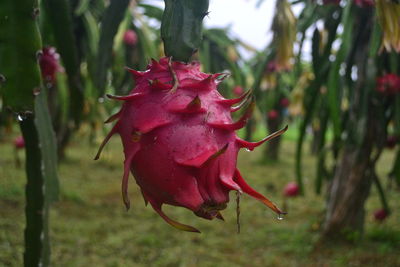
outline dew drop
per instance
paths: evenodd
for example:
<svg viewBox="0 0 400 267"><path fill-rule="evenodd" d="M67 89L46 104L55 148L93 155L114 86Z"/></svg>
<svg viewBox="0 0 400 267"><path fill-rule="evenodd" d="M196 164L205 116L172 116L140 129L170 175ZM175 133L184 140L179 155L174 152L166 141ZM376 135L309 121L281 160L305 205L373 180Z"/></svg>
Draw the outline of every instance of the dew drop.
<svg viewBox="0 0 400 267"><path fill-rule="evenodd" d="M21 122L26 118L22 115L20 114L19 114L17 116L17 120Z"/></svg>
<svg viewBox="0 0 400 267"><path fill-rule="evenodd" d="M277 219L281 221L284 219L283 214L278 214Z"/></svg>
<svg viewBox="0 0 400 267"><path fill-rule="evenodd" d="M247 152L251 152L251 150L247 148L245 148L246 153Z"/></svg>
<svg viewBox="0 0 400 267"><path fill-rule="evenodd" d="M40 88L35 88L33 91L33 95L36 96L38 96L40 94L41 90Z"/></svg>
<svg viewBox="0 0 400 267"><path fill-rule="evenodd" d="M98 98L98 102L101 103L103 103L105 99L103 97L99 97L101 98Z"/></svg>

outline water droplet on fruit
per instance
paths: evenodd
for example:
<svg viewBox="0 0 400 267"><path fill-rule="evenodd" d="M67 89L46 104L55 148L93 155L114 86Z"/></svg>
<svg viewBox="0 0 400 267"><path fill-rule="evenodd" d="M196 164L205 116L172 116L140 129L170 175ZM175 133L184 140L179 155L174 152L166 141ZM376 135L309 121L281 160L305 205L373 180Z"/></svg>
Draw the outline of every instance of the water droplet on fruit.
<svg viewBox="0 0 400 267"><path fill-rule="evenodd" d="M247 152L251 152L251 150L247 148L244 150Z"/></svg>
<svg viewBox="0 0 400 267"><path fill-rule="evenodd" d="M283 214L278 214L277 219L281 221L282 220L284 219Z"/></svg>

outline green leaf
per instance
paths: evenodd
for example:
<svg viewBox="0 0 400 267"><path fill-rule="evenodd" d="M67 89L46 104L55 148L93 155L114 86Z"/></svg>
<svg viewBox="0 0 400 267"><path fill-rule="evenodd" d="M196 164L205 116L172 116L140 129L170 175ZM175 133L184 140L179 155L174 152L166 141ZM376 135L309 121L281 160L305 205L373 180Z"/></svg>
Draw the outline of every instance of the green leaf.
<svg viewBox="0 0 400 267"><path fill-rule="evenodd" d="M113 49L114 38L117 33L120 24L123 20L126 10L130 1L128 0L111 0L110 4L106 10L103 18L101 22L101 29L97 60L97 64L95 84L99 91L99 96L104 94L107 82L107 73L111 63L112 47Z"/></svg>
<svg viewBox="0 0 400 267"><path fill-rule="evenodd" d="M144 15L148 16L146 17L154 18L160 21L162 20L163 12L164 11L160 8L159 7L147 4L139 3L138 6L143 8L144 10Z"/></svg>
<svg viewBox="0 0 400 267"><path fill-rule="evenodd" d="M338 53L337 52L336 58L329 73L327 86L328 92L328 104L330 111L330 115L332 120L333 128L335 139L339 139L341 135L342 130L341 121L341 100L340 93L341 89L340 80L340 75L339 73L341 65L345 60L352 43L352 27L354 18L351 12L352 2L348 2L343 12L342 17L343 32L341 38L342 43Z"/></svg>
<svg viewBox="0 0 400 267"><path fill-rule="evenodd" d="M78 5L75 9L75 15L79 16L83 14L87 11L88 11L90 4L90 0L80 0Z"/></svg>

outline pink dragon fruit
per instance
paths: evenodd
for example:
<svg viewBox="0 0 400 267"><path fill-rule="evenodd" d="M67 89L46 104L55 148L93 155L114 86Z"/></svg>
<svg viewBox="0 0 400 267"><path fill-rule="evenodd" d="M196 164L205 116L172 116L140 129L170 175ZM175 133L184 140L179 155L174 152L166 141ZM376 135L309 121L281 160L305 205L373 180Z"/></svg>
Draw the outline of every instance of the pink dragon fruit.
<svg viewBox="0 0 400 267"><path fill-rule="evenodd" d="M118 113L110 117L106 122L118 120L101 145L95 159L98 159L102 149L113 134L119 133L123 144L125 157L122 184L122 197L127 209L131 206L128 196L128 180L130 170L142 192L146 204L150 203L153 208L167 223L181 230L199 232L196 228L175 221L166 216L162 210L162 204L184 207L193 211L195 215L210 220L216 218L223 219L220 211L226 208L229 198L229 191L233 190L246 193L262 202L278 214L284 213L270 201L247 184L236 167L237 156L239 149L244 148L251 150L286 131L287 127L255 143L244 141L235 134L235 130L242 128L248 119L255 104L251 95L247 92L237 99L224 99L217 90L217 85L227 75L221 74L210 75L200 72L200 64L196 62L189 63L173 62L164 57L158 62L153 59L146 72L141 72L129 69L136 81L136 86L128 96L107 96L113 99L124 101L122 108ZM231 113L247 105L244 115L236 122L232 122Z"/></svg>
<svg viewBox="0 0 400 267"><path fill-rule="evenodd" d="M42 51L42 53L39 57L39 63L43 79L43 80L52 84L55 82L56 74L58 72L62 72L63 70L59 63L60 56L59 55L54 47L44 47Z"/></svg>
<svg viewBox="0 0 400 267"><path fill-rule="evenodd" d="M376 90L381 93L387 95L394 95L398 93L400 93L400 76L397 75L392 73L391 73L383 75L377 78L377 85Z"/></svg>
<svg viewBox="0 0 400 267"><path fill-rule="evenodd" d="M379 222L381 222L385 220L390 215L388 211L386 209L382 208L383 209L379 209L375 211L373 215L374 215L374 219Z"/></svg>
<svg viewBox="0 0 400 267"><path fill-rule="evenodd" d="M362 7L370 7L375 5L374 0L354 0L354 2L357 6Z"/></svg>
<svg viewBox="0 0 400 267"><path fill-rule="evenodd" d="M14 141L14 147L17 149L21 149L25 147L25 142L23 136L19 136L15 138Z"/></svg>
<svg viewBox="0 0 400 267"><path fill-rule="evenodd" d="M290 182L285 186L283 194L287 197L294 197L299 195L300 190L298 184L295 182Z"/></svg>
<svg viewBox="0 0 400 267"><path fill-rule="evenodd" d="M138 41L137 35L134 30L130 29L126 31L125 32L123 36L123 42L128 46L133 46L137 44L137 39Z"/></svg>
<svg viewBox="0 0 400 267"><path fill-rule="evenodd" d="M240 86L235 86L233 89L233 93L237 96L238 96L242 95L244 91L242 87Z"/></svg>

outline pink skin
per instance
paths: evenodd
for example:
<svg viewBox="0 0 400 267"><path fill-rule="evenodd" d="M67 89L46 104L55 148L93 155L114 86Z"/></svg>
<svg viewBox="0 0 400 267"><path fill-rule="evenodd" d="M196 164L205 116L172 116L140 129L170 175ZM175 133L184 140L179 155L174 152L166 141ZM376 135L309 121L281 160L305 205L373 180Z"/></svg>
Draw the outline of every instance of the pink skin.
<svg viewBox="0 0 400 267"><path fill-rule="evenodd" d="M357 6L362 7L370 7L375 5L374 1L372 0L354 0L354 2Z"/></svg>
<svg viewBox="0 0 400 267"><path fill-rule="evenodd" d="M168 58L163 58L158 62L153 60L145 72L129 70L136 81L136 86L128 96L109 96L115 99L125 101L120 112L112 116L107 122L118 120L114 127L101 146L96 158L100 155L101 150L112 135L116 132L121 136L125 157L122 187L123 200L128 209L130 205L128 194L128 179L130 170L143 194L144 198L165 221L178 229L194 232L199 232L196 228L176 222L165 215L162 211L162 204L184 207L191 210L198 216L206 219L223 218L220 212L229 201L229 191L233 190L246 193L261 201L277 213L283 213L273 203L250 187L241 176L236 167L237 155L240 148L252 149L270 139L283 133L286 128L257 143L250 143L238 138L234 131L244 126L254 107L254 103L247 93L237 99L231 100L224 99L217 91L218 75L210 75L200 72L200 65L196 62L188 64L173 61L169 67ZM231 106L246 102L244 115L236 123L232 120L231 113L237 110ZM172 89L174 84L171 67L176 75L179 84L176 90Z"/></svg>
<svg viewBox="0 0 400 267"><path fill-rule="evenodd" d="M21 149L25 147L25 142L23 137L21 136L19 136L15 138L14 141L14 145L16 149Z"/></svg>
<svg viewBox="0 0 400 267"><path fill-rule="evenodd" d="M287 98L282 98L280 101L280 105L283 107L288 107L290 103L289 99Z"/></svg>
<svg viewBox="0 0 400 267"><path fill-rule="evenodd" d="M341 0L323 0L323 4L326 5L332 4L333 5L339 5Z"/></svg>
<svg viewBox="0 0 400 267"><path fill-rule="evenodd" d="M289 197L294 197L298 195L299 193L299 187L296 182L291 182L287 184L284 189L284 196Z"/></svg>
<svg viewBox="0 0 400 267"><path fill-rule="evenodd" d="M137 44L137 34L131 29L130 29L126 31L125 32L123 36L123 41L126 45L131 46L133 46Z"/></svg>
<svg viewBox="0 0 400 267"><path fill-rule="evenodd" d="M235 86L233 89L233 93L237 96L238 96L242 95L244 91L242 87L240 86Z"/></svg>
<svg viewBox="0 0 400 267"><path fill-rule="evenodd" d="M277 111L273 109L274 110L270 110L267 115L268 119L273 120L277 119L279 116L279 115L278 111Z"/></svg>
<svg viewBox="0 0 400 267"><path fill-rule="evenodd" d="M386 147L390 149L394 149L398 141L398 140L397 136L388 136L386 142Z"/></svg>
<svg viewBox="0 0 400 267"><path fill-rule="evenodd" d="M56 77L56 73L59 72L63 71L63 68L60 66L59 61L59 55L54 47L47 47L43 48L42 53L39 58L39 64L40 66L43 79L47 82L54 83Z"/></svg>
<svg viewBox="0 0 400 267"><path fill-rule="evenodd" d="M400 77L395 74L386 74L386 75L378 77L377 80L377 85L376 90L381 93L386 95L390 95L399 94L400 92Z"/></svg>
<svg viewBox="0 0 400 267"><path fill-rule="evenodd" d="M383 209L379 209L374 212L374 217L376 221L380 221L381 222L385 220L389 215L389 212L387 210Z"/></svg>

